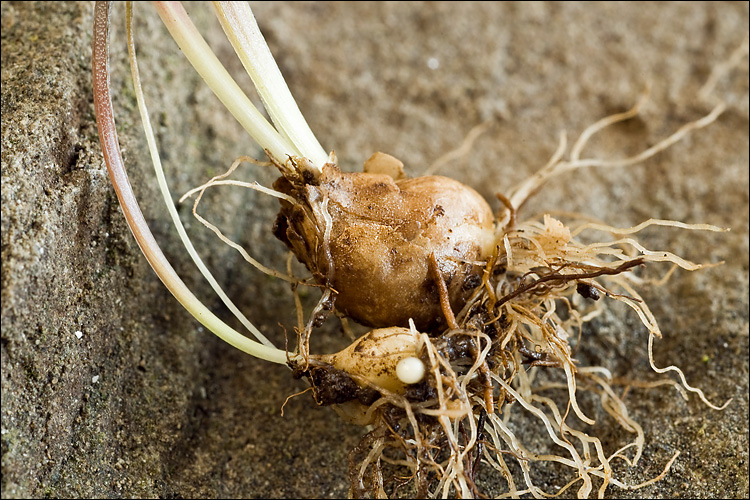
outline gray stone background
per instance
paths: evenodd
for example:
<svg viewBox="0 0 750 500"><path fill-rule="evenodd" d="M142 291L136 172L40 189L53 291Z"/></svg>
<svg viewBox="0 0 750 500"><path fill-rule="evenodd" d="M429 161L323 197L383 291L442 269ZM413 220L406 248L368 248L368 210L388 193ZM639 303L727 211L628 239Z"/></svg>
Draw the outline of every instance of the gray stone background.
<svg viewBox="0 0 750 500"><path fill-rule="evenodd" d="M229 347L201 328L166 291L144 260L124 221L101 158L91 99L90 58L92 2L2 2L2 497L341 497L347 494L346 457L363 430L341 422L329 408L316 408L308 394L291 400L279 415L284 398L306 387L283 367L259 361ZM391 153L404 161L410 174L418 174L440 155L458 146L472 127L490 118L497 121L467 156L442 170L493 199L545 163L564 128L571 139L600 117L629 108L648 83L652 98L641 116L602 133L587 149L589 156L618 157L640 151L711 108L695 97L711 70L747 38L747 2L596 3L261 3L254 6L257 19L303 112L324 147L336 150L343 168L356 170L375 150ZM725 234L650 229L641 236L649 248L668 249L696 261L726 264L694 273L678 271L665 286L643 292L665 333L654 349L658 365L679 364L689 380L715 402L734 399L722 413L709 409L694 396L685 402L674 389L631 390L626 400L634 418L643 425L648 443L641 463L619 475L632 485L655 476L677 449L682 453L665 479L639 491L608 490L609 497L748 497L748 58L737 68L718 83L715 95L729 104L721 119L642 165L625 170L577 172L554 180L526 209L526 215L545 210L580 211L626 227L654 217L731 227ZM151 112L173 193L180 194L226 168L237 155L262 155L185 62L150 5L137 6L137 39ZM132 181L154 232L178 271L201 298L227 317L194 269L160 206L130 84L124 44L124 7L118 6L113 20L112 77L119 133ZM280 343L293 320L293 306L286 287L258 273L191 219L189 205L180 207L198 248L229 293L261 329ZM613 306L585 332L578 357L582 363L606 365L615 375L642 380L656 380L646 361L646 331L630 311ZM202 212L269 265L284 266L285 248L269 234L277 202L240 189L221 189L207 197ZM251 88L207 5L190 7L208 40L245 88ZM610 453L630 437L600 414L596 430ZM334 321L318 339L319 352L346 344ZM551 489L565 483L555 468L536 467L538 486ZM271 184L273 172L247 166L238 176ZM503 480L486 473L481 483L490 496L504 492ZM518 429L529 426L529 446L535 446L533 422L518 421Z"/></svg>

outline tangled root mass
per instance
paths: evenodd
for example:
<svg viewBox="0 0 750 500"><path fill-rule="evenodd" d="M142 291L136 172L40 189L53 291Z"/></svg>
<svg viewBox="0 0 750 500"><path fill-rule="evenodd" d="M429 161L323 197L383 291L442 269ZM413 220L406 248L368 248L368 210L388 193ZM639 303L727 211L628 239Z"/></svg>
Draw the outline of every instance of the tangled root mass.
<svg viewBox="0 0 750 500"><path fill-rule="evenodd" d="M580 367L574 358L571 343L582 328L598 314L601 296L621 301L635 309L654 337L660 335L649 309L633 289L634 271L650 260L648 253L630 257L619 247L622 241L585 246L570 238L570 230L559 221L545 215L543 221L527 221L506 232L503 246L488 262L481 285L456 318L457 327L430 334L422 333L421 359L429 369L425 380L402 394L386 393L367 408L373 428L351 454L349 472L354 496L388 497L410 482L416 497L437 496L473 497L482 495L476 481L480 466L492 467L507 481L508 497L529 493L536 497L559 494L576 485L578 497L588 497L596 489L599 497L610 484L631 488L614 478L611 463L615 456L634 466L641 455L645 441L642 429L631 417L614 388L611 374L603 367ZM598 438L586 429L595 423L577 403L582 392L594 397L615 422L634 435L634 440L609 456ZM557 486L557 491L544 491L534 484L534 463L552 463L572 469L571 482ZM549 447L536 450L528 446L529 438L516 431L516 419L532 419Z"/></svg>
<svg viewBox="0 0 750 500"><path fill-rule="evenodd" d="M476 480L482 469L495 469L508 485L504 496L555 496L575 487L577 497L602 496L610 485L635 489L659 479L669 470L675 454L660 475L639 485L623 484L612 471L615 457L634 467L642 453L646 437L614 389L614 380L607 368L580 366L572 350L585 324L597 317L605 300L621 301L634 310L649 332L649 360L654 371L678 373L683 389L695 393L712 408L700 390L690 386L677 367L656 368L651 354L653 338L662 336L655 318L635 288L644 282L637 271L650 262L667 262L690 271L703 267L669 252L648 250L634 236L648 226L671 226L689 230L722 231L718 227L652 219L630 228L615 228L599 222L557 219L548 214L519 222L515 211L551 177L576 168L627 166L646 159L669 146L690 131L711 123L723 111L723 105L637 156L618 161L581 159L587 139L606 126L636 115L640 103L633 110L603 119L585 130L565 160L565 137L548 165L501 199L506 209L495 219L475 192L443 177L405 179L401 166L389 161L362 174L342 174L335 165L335 155L321 173L312 171L304 158L272 159L283 175L270 193L281 199L282 207L274 232L311 271L312 281L291 280L298 308L298 345L290 363L296 376L309 378L317 404L333 406L344 418L370 427L348 458L353 497L417 496L468 497L483 496ZM337 355L310 355L309 341L313 331L333 312L379 328ZM595 420L585 412L594 402L634 439L615 451L607 450L593 432ZM395 364L406 356L420 359L427 373L418 383L400 383L395 374ZM569 482L543 489L534 482L538 464L571 470ZM296 287L313 283L324 291L305 324ZM519 421L534 422L541 439L532 440L519 430ZM419 183L427 185L426 202L411 191ZM458 207L450 207L450 196L458 196Z"/></svg>

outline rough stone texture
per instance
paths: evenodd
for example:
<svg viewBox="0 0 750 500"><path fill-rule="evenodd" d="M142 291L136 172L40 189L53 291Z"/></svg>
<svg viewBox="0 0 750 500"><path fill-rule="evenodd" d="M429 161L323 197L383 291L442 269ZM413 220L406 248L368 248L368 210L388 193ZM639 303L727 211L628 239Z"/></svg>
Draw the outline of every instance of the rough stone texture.
<svg viewBox="0 0 750 500"><path fill-rule="evenodd" d="M339 497L347 495L346 455L363 431L340 422L330 409L316 409L308 394L291 400L279 417L285 397L304 388L285 368L254 360L207 334L169 295L142 258L123 219L101 159L91 101L90 64L91 2L2 2L2 497ZM442 172L472 185L491 200L545 163L564 128L571 138L602 116L629 108L649 82L652 98L642 115L593 139L588 155L614 157L639 151L711 109L695 97L711 70L747 38L748 3L295 3L258 3L255 14L305 116L325 147L335 149L344 168L355 169L375 150L396 155L414 175L459 143L474 125L494 117L498 125L479 139L471 153ZM643 425L648 443L641 464L621 477L632 485L657 475L675 450L683 452L665 479L635 493L612 488L609 497L748 497L748 56L718 84L715 94L729 104L721 119L644 164L625 171L580 172L556 179L526 209L526 214L555 209L584 212L625 227L654 216L731 227L730 233L690 233L672 229L645 233L648 247L669 249L697 261L725 261L724 265L695 273L677 272L666 286L644 292L665 333L654 349L658 365L681 365L692 385L703 388L712 402L735 398L724 412L712 411L692 395L687 403L672 389L632 390L627 399L633 417ZM137 33L151 111L174 194L181 193L223 169L239 154L261 154L186 64L149 6L139 6ZM160 207L135 108L124 51L122 9L116 10L112 55L119 132L134 185L157 237L186 281L221 312L183 250ZM180 209L211 269L262 330L281 343L280 323L291 326L293 306L284 286L259 274L190 218L188 205ZM579 360L605 365L618 376L654 380L646 361L646 333L630 311L614 307L584 334ZM270 265L284 266L284 247L270 236L276 201L228 188L207 199L203 212ZM192 7L208 39L245 87L250 87L207 6ZM611 452L628 436L604 418L596 429ZM540 468L534 473L540 487L561 485L556 470ZM345 342L333 324L317 349L330 349ZM489 495L503 492L503 481L487 473L482 481ZM273 173L249 166L244 175L270 185Z"/></svg>

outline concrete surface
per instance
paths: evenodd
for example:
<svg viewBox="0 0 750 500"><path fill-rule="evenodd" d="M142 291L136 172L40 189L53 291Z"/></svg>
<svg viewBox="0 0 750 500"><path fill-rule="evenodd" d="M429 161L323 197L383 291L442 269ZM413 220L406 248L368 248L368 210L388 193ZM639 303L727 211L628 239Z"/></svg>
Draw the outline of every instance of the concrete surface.
<svg viewBox="0 0 750 500"><path fill-rule="evenodd" d="M346 456L363 430L340 422L329 408L316 408L308 394L290 400L282 418L278 412L286 397L306 387L284 368L253 359L206 333L170 296L147 265L126 226L102 162L91 103L90 48L92 2L2 2L2 497L341 497L347 495ZM713 68L747 38L747 2L593 3L261 3L254 7L259 23L307 120L325 147L335 149L344 168L357 169L376 150L394 154L416 175L447 150L457 147L472 127L492 117L497 123L464 159L441 171L474 187L491 200L545 163L555 148L560 129L572 137L602 116L629 108L648 83L653 97L641 116L593 139L587 155L613 157L637 152L711 109L695 96ZM729 104L721 119L644 164L625 171L576 173L553 181L525 210L577 210L625 227L654 216L731 227L731 233L689 233L676 230L650 231L643 236L648 247L668 249L697 261L726 263L697 273L677 272L666 286L644 292L666 335L655 347L656 363L681 365L691 384L702 388L713 402L734 398L727 410L714 412L693 396L686 403L673 389L633 390L627 399L633 417L643 425L648 443L641 464L620 476L632 485L655 476L677 449L682 453L665 479L637 492L609 489L608 497L748 497L748 60L746 55L737 68L719 82L715 94ZM191 70L162 28L151 5L137 6L137 37L151 111L173 192L178 195L224 169L239 154L261 154ZM133 183L157 237L184 280L227 317L198 276L161 209L134 103L125 56L123 6L115 10L112 56L119 132ZM257 325L280 343L294 317L286 287L257 273L194 221L187 206L180 209L211 269ZM646 359L646 332L631 312L615 307L584 333L580 360L609 367L618 376L653 381ZM285 248L269 234L277 202L228 188L208 198L203 212L267 263L282 268ZM206 5L191 7L210 43L246 88L251 87ZM596 429L611 452L629 436L604 419ZM537 468L534 476L542 488L562 485L558 470ZM317 349L332 349L345 342L333 323ZM489 496L503 493L504 481L487 473L481 482ZM242 175L270 185L273 174L251 166Z"/></svg>

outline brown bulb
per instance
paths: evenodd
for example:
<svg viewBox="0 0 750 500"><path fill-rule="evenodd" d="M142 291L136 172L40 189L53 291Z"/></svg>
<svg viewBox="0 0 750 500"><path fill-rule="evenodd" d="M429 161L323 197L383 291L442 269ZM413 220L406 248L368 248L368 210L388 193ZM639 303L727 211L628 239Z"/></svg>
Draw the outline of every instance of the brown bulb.
<svg viewBox="0 0 750 500"><path fill-rule="evenodd" d="M434 254L440 274L446 284L452 308L457 312L480 281L483 267L480 263L494 250L494 218L489 205L476 191L450 178L439 176L404 178L400 166L395 170L387 155L378 154L369 160L363 173L343 173L332 163L326 163L320 176L301 175L296 178L283 177L274 184L275 188L299 200L295 205L283 200L274 232L310 270L317 281L336 290L335 308L341 313L365 325L376 327L408 326L410 317L420 331L428 331L445 323L434 272L430 273L430 255Z"/></svg>

